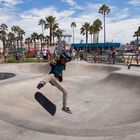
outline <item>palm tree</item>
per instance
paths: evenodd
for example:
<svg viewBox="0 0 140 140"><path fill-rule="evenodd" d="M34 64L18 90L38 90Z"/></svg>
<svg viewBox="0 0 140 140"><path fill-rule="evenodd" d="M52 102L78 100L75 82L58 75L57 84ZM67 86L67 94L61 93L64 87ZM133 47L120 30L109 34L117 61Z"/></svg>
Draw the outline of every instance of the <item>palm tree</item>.
<svg viewBox="0 0 140 140"><path fill-rule="evenodd" d="M88 34L90 25L91 24L86 22L84 25L83 24L80 30L81 30L81 34L84 35L86 35L86 58L87 56L87 49L88 45L87 47L88 41Z"/></svg>
<svg viewBox="0 0 140 140"><path fill-rule="evenodd" d="M3 49L5 53L6 50L6 38L8 27L6 24L1 24L0 27L0 40L2 40L3 44Z"/></svg>
<svg viewBox="0 0 140 140"><path fill-rule="evenodd" d="M23 44L22 46L23 42L23 35L25 35L25 31L21 29L20 29L18 33L19 38L20 42L21 51L22 53L22 48Z"/></svg>
<svg viewBox="0 0 140 140"><path fill-rule="evenodd" d="M45 38L43 34L39 34L38 37L39 41L40 39L41 45L41 52L42 50L42 44Z"/></svg>
<svg viewBox="0 0 140 140"><path fill-rule="evenodd" d="M133 36L136 37L137 37L137 49L139 47L138 40L139 42L140 32L140 26L139 26L137 31L135 31Z"/></svg>
<svg viewBox="0 0 140 140"><path fill-rule="evenodd" d="M97 44L99 41L99 33L102 29L102 23L100 19L96 19L93 23L94 27L94 33L97 34Z"/></svg>
<svg viewBox="0 0 140 140"><path fill-rule="evenodd" d="M34 32L35 33L31 34L31 38L34 42L35 54L36 52L36 40L38 40L38 34Z"/></svg>
<svg viewBox="0 0 140 140"><path fill-rule="evenodd" d="M42 29L42 33L44 37L44 29L45 23L46 23L44 19L40 19L39 24L40 26L41 24Z"/></svg>
<svg viewBox="0 0 140 140"><path fill-rule="evenodd" d="M46 16L46 20L45 29L48 29L49 27L50 37L50 43L49 41L51 47L52 40L52 36L53 32L52 31L55 24L56 27L56 23L58 26L58 22L57 24L56 21L55 17L51 16L47 17Z"/></svg>
<svg viewBox="0 0 140 140"><path fill-rule="evenodd" d="M14 33L10 32L7 34L7 39L9 47L11 47L12 51L14 52L15 51L15 46L16 38ZM14 51L13 51L13 50L14 50Z"/></svg>
<svg viewBox="0 0 140 140"><path fill-rule="evenodd" d="M52 31L53 43L54 44L55 32L58 30L59 26L58 28L58 23L54 23L53 28L52 26Z"/></svg>
<svg viewBox="0 0 140 140"><path fill-rule="evenodd" d="M71 28L73 28L73 44L74 42L74 28L76 28L76 23L74 22L71 23Z"/></svg>
<svg viewBox="0 0 140 140"><path fill-rule="evenodd" d="M86 45L88 42L88 34L90 25L91 24L86 22L84 25L83 24L80 30L81 30L81 34L84 35L86 35Z"/></svg>
<svg viewBox="0 0 140 140"><path fill-rule="evenodd" d="M30 44L32 43L32 39L29 37L25 39L25 44L29 45L28 46L28 52L27 50L29 56L30 50Z"/></svg>
<svg viewBox="0 0 140 140"><path fill-rule="evenodd" d="M46 35L45 38L45 43L50 44L50 41L49 43L50 39L50 36Z"/></svg>
<svg viewBox="0 0 140 140"><path fill-rule="evenodd" d="M90 25L89 29L89 33L91 36L91 43L93 43L93 40L92 40L94 36L95 30L94 24Z"/></svg>
<svg viewBox="0 0 140 140"><path fill-rule="evenodd" d="M105 22L105 15L110 13L111 11L109 7L105 4L103 4L99 9L99 13L103 14L104 16L104 44L106 41L106 35Z"/></svg>
<svg viewBox="0 0 140 140"><path fill-rule="evenodd" d="M18 26L14 26L10 29L15 33L17 43L16 45L18 48L18 52L19 50L19 41L18 43L19 39L19 35L20 27Z"/></svg>
<svg viewBox="0 0 140 140"><path fill-rule="evenodd" d="M63 32L64 31L58 28L54 33L55 37L57 37L58 41L61 35L62 37Z"/></svg>

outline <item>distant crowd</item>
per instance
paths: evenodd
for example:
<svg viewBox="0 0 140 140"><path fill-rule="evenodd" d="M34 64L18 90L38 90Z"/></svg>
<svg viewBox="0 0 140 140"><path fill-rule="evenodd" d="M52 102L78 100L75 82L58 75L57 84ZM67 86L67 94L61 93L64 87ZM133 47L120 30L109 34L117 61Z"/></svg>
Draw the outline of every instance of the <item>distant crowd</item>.
<svg viewBox="0 0 140 140"><path fill-rule="evenodd" d="M117 61L118 56L124 56L124 52L119 51L114 48L110 49L111 48L104 50L104 51L98 48L95 50L90 52L83 49L77 49L71 48L67 50L66 50L63 48L61 48L61 50L56 47L53 50L53 51L48 48L44 48L43 50L37 50L33 58L36 58L37 60L37 62L47 62L53 59L59 58L59 54L60 55L62 51L67 51L67 52L72 59L73 60L89 60L87 59L89 55L92 55L93 61L95 63L100 63L102 61L103 63L103 59L106 58L105 62L106 61L109 64L115 64ZM20 62L20 60L25 60L27 57L25 53L23 52L16 52L14 55L16 62ZM139 64L140 56L140 49L137 49L133 55L135 60L137 64ZM8 59L8 53L9 52L5 51L2 56L4 56L4 62L6 63Z"/></svg>

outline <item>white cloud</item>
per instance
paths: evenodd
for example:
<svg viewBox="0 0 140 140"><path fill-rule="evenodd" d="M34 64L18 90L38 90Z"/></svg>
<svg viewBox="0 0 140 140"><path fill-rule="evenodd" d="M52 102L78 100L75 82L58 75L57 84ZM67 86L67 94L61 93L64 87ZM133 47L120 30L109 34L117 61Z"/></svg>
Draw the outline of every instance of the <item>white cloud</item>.
<svg viewBox="0 0 140 140"><path fill-rule="evenodd" d="M52 6L41 9L34 8L24 12L18 13L12 12L16 10L15 8L13 11L5 8L1 9L0 10L0 15L1 19L0 23L5 23L9 26L9 30L13 25L19 25L26 33L26 37L30 36L33 32L36 32L41 33L41 26L38 25L38 23L41 18L45 19L45 17L52 15L56 17L56 19L60 26L60 28L66 30L66 33L72 34L72 29L70 26L71 22L76 22L77 28L76 26L75 33L75 42L79 43L81 39L85 40L85 36L80 35L80 29L82 25L86 22L90 22L91 23L98 18L99 18L103 21L103 15L99 14L98 10L101 5L102 4L98 4L86 3L79 13L77 13L75 17L74 14L77 12L76 9L71 9L63 10L63 9L59 11L56 7ZM110 6L111 10L110 14L106 16L106 25L107 37L107 41L110 41L126 43L132 41L130 40L134 40L133 35L134 31L138 29L140 18L130 18L129 14L129 10L128 8L120 9L119 8L114 6ZM103 29L100 33L100 37L99 38L100 42L103 42ZM45 32L47 33L47 29Z"/></svg>
<svg viewBox="0 0 140 140"><path fill-rule="evenodd" d="M26 11L23 13L21 15L22 18L27 18L31 16L40 18L44 18L44 20L46 16L47 17L51 15L56 17L58 19L68 17L73 15L74 13L74 11L72 10L65 10L59 11L54 7L50 6L52 7L42 8L44 9L39 9L35 8L37 9L32 9L28 11Z"/></svg>
<svg viewBox="0 0 140 140"><path fill-rule="evenodd" d="M61 1L68 3L71 7L72 5L72 7L77 5L75 1L73 0L63 0Z"/></svg>
<svg viewBox="0 0 140 140"><path fill-rule="evenodd" d="M112 40L116 42L128 43L132 40L134 40L133 33L134 35L134 33L137 29L139 24L140 18L137 19L135 18L131 19L127 19L119 21L113 22L107 22L106 27L107 35L107 39L108 41L112 41ZM103 35L103 32L102 33Z"/></svg>
<svg viewBox="0 0 140 140"><path fill-rule="evenodd" d="M135 6L140 6L140 0L129 0L129 2L128 3Z"/></svg>
<svg viewBox="0 0 140 140"><path fill-rule="evenodd" d="M61 0L61 1L66 3L72 7L72 8L76 9L80 9L82 8L78 5L77 4L74 0Z"/></svg>
<svg viewBox="0 0 140 140"><path fill-rule="evenodd" d="M4 6L9 7L14 6L18 4L23 2L23 0L0 0L0 3Z"/></svg>

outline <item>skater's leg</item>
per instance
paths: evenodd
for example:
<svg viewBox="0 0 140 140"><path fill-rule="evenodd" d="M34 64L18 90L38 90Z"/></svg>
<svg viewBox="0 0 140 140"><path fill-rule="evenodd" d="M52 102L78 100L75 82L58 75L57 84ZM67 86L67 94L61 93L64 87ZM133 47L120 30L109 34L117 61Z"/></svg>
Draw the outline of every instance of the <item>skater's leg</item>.
<svg viewBox="0 0 140 140"><path fill-rule="evenodd" d="M38 89L42 88L42 86L43 88L45 84L51 80L54 76L51 74L46 77L46 78L39 82L39 84L37 86Z"/></svg>
<svg viewBox="0 0 140 140"><path fill-rule="evenodd" d="M68 91L64 86L64 85L57 80L53 75L48 76L50 77L45 78L42 82L46 84L48 82L49 82L54 86L58 88L63 94L63 105L62 110L71 114L72 114L71 110L70 110L68 106L67 108L67 103Z"/></svg>
<svg viewBox="0 0 140 140"><path fill-rule="evenodd" d="M68 90L66 89L62 83L61 83L54 77L55 78L51 78L50 83L52 84L60 90L63 94L63 107L66 107L67 105L67 104Z"/></svg>

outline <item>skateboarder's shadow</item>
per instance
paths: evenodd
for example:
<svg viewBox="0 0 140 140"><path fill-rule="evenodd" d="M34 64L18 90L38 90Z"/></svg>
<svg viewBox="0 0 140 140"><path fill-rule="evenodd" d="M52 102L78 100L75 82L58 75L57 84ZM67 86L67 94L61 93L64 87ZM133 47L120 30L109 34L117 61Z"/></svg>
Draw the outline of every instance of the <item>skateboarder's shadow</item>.
<svg viewBox="0 0 140 140"><path fill-rule="evenodd" d="M34 97L39 104L53 116L55 115L56 111L56 105L53 103L46 97L41 93L40 92L36 92L34 95Z"/></svg>

